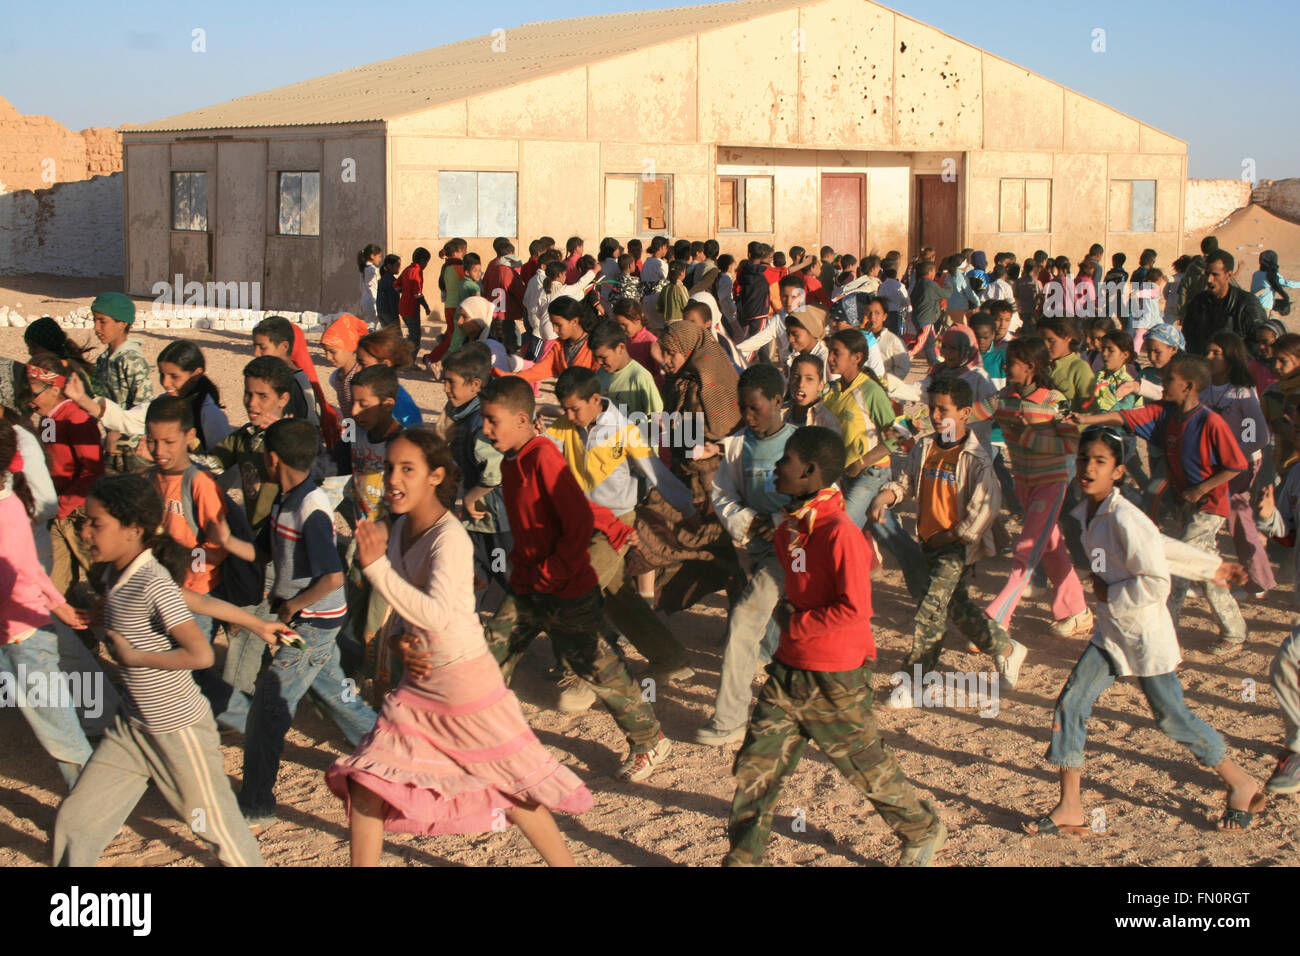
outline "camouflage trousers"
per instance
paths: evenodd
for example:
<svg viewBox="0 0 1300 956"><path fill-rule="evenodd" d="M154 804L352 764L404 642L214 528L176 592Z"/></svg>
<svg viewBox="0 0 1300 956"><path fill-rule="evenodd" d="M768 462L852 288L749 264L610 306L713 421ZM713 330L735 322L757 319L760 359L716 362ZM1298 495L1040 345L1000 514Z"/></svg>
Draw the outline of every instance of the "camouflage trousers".
<svg viewBox="0 0 1300 956"><path fill-rule="evenodd" d="M975 602L969 594L969 583L974 567L966 563L966 545L960 542L935 550L922 547L930 577L929 587L921 602L915 621L912 650L904 661L908 669L920 662L925 673L937 669L944 635L950 621L966 637L982 650L996 657L1010 649L1010 639L1005 628L987 614L981 605Z"/></svg>
<svg viewBox="0 0 1300 956"><path fill-rule="evenodd" d="M660 728L652 707L606 638L603 604L599 590L595 589L580 598L566 599L539 593L510 593L486 627L489 646L501 668L504 680L509 685L519 660L534 638L545 630L561 660L587 683L609 710L628 739L633 754L651 752L659 736Z"/></svg>
<svg viewBox="0 0 1300 956"><path fill-rule="evenodd" d="M872 672L868 666L844 672L821 672L795 669L774 660L767 668L769 678L760 690L745 739L733 767L737 782L728 824L730 847L724 866L762 864L783 779L796 768L807 741L812 739L842 774L865 795L885 821L906 844L922 843L931 838L940 821L931 807L919 800L894 757L879 736L872 711Z"/></svg>

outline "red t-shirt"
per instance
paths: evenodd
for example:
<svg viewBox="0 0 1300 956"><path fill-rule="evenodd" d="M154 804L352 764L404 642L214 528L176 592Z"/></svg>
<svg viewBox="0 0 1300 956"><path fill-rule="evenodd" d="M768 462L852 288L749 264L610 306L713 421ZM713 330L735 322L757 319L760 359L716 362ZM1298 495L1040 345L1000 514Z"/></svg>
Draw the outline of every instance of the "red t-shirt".
<svg viewBox="0 0 1300 956"><path fill-rule="evenodd" d="M511 556L510 588L517 593L544 593L563 598L578 598L597 587L598 579L590 561L589 552L594 526L593 509L559 450L549 438L537 435L514 457L507 456L502 463L502 491L514 544Z"/></svg>
<svg viewBox="0 0 1300 956"><path fill-rule="evenodd" d="M404 318L418 316L419 305L417 299L422 295L423 275L421 267L415 263L411 263L402 272L396 281L400 294L398 309L399 316Z"/></svg>
<svg viewBox="0 0 1300 956"><path fill-rule="evenodd" d="M872 609L870 574L876 562L872 545L844 509L842 495L837 494L819 506L813 528L796 552L792 553L790 545L796 530L794 519L785 520L775 531L775 550L785 572L785 597L796 610L781 635L775 657L787 666L807 670L830 672L853 670L876 657L871 621Z"/></svg>

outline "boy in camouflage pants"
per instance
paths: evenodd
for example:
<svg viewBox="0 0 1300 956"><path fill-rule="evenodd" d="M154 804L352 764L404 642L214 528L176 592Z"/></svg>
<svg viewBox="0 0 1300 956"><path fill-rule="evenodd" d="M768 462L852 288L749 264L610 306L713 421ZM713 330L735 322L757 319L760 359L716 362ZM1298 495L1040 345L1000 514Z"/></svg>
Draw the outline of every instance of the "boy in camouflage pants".
<svg viewBox="0 0 1300 956"><path fill-rule="evenodd" d="M931 803L919 799L879 736L872 713L872 671L875 649L872 637L870 571L875 562L872 546L844 509L842 494L832 486L844 471L845 449L842 439L831 429L807 426L794 432L775 468L776 491L792 498L775 536L776 550L785 573L786 598L776 610L781 636L733 770L738 782L728 825L730 848L723 865L758 865L763 859L782 779L795 769L808 739L813 740L851 782L861 790L905 845L899 865L928 866L946 838L946 828Z"/></svg>
<svg viewBox="0 0 1300 956"><path fill-rule="evenodd" d="M1026 654L1025 646L1009 638L1005 629L974 602L967 589L974 563L997 552L991 529L1000 509L1000 486L988 453L967 425L973 398L970 384L954 375L933 380L928 397L933 433L918 439L899 478L884 487L869 506L873 522L912 493L918 500L917 530L930 574L930 583L915 620L913 646L904 664L909 669L919 663L926 674L938 667L943 638L950 620L974 647L994 657L1001 680L1013 687ZM897 694L892 698L899 707L907 698Z"/></svg>

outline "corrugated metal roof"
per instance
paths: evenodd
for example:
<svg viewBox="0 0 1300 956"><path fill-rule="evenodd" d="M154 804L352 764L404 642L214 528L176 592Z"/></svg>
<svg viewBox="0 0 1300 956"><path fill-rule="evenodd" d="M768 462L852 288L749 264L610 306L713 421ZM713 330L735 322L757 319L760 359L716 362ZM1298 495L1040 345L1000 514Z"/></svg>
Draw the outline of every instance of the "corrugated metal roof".
<svg viewBox="0 0 1300 956"><path fill-rule="evenodd" d="M493 53L490 34L265 91L123 130L137 132L315 125L378 121L416 112L628 53L642 48L801 5L808 0L740 0L736 2L545 21L505 29L505 51Z"/></svg>

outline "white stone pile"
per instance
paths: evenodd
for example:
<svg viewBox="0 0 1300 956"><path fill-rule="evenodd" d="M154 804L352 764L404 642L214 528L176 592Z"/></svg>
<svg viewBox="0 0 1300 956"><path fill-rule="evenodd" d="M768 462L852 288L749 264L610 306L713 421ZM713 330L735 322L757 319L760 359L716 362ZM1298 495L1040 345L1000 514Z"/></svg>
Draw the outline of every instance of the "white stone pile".
<svg viewBox="0 0 1300 956"><path fill-rule="evenodd" d="M243 309L223 309L186 306L163 308L138 307L135 327L147 330L183 330L250 331L263 319L269 316L278 315L301 327L305 333L321 333L342 313L324 314L312 311L299 312ZM93 324L89 306L84 306L64 315L54 317L64 329L91 329ZM6 306L0 306L0 328L24 328L41 316L23 315Z"/></svg>

